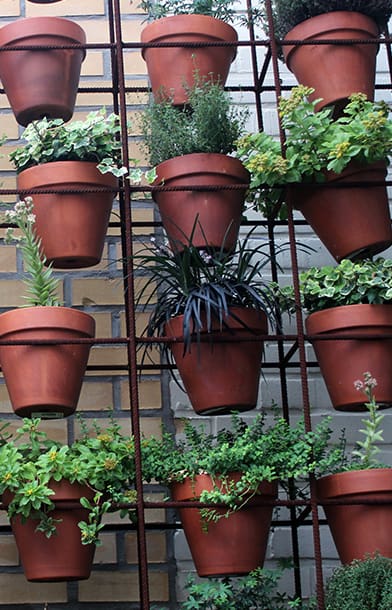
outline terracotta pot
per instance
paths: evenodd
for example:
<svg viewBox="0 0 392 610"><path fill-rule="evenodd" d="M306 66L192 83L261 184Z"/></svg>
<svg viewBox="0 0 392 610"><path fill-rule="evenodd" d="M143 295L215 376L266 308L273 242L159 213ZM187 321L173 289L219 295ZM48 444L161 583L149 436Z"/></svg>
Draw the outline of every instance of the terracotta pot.
<svg viewBox="0 0 392 610"><path fill-rule="evenodd" d="M392 339L382 339L383 333L392 333L392 305L388 304L371 305L363 304L356 304L326 309L311 314L306 321L306 330L309 335L320 334L337 333L343 340L311 340L332 402L335 409L343 411L364 411L365 396L354 388L354 381L363 379L363 373L369 371L377 380L377 385L374 390L375 397L381 408L386 408L392 406L392 377L391 373L392 351ZM343 339L351 334L360 334L363 339ZM380 333L380 339L366 339L367 335Z"/></svg>
<svg viewBox="0 0 392 610"><path fill-rule="evenodd" d="M182 244L189 244L191 237L193 246L206 249L206 247L219 249L224 245L224 250L231 251L236 246L243 210L246 188L242 190L193 191L163 191L153 193L153 197L158 205L163 224L173 250L179 252L182 248ZM216 186L249 185L249 173L239 160L222 154L205 153L197 153L172 158L158 165L156 185L163 184L167 187L186 187L206 185Z"/></svg>
<svg viewBox="0 0 392 610"><path fill-rule="evenodd" d="M1 51L0 56L0 77L17 122L24 126L28 125L31 121L45 117L50 118L63 118L66 122L72 117L79 81L81 66L85 56L85 49L45 49L39 50ZM86 34L79 25L69 20L56 17L33 17L17 20L0 28L0 46L12 46L69 45L86 43Z"/></svg>
<svg viewBox="0 0 392 610"><path fill-rule="evenodd" d="M46 194L32 194L36 219L35 224L36 233L41 238L43 251L49 263L58 268L75 268L88 267L99 263L101 258L112 206L115 195L114 189L118 188L118 180L111 174L102 174L94 163L79 161L58 161L31 167L21 172L17 178L17 188L29 194L31 189L52 189L57 192ZM95 188L107 189L100 192L82 193L83 189L93 189ZM67 194L67 190L81 191Z"/></svg>
<svg viewBox="0 0 392 610"><path fill-rule="evenodd" d="M156 98L168 97L173 99L173 105L181 105L188 102L187 88L192 88L195 82L195 73L200 81L208 79L225 84L229 72L230 66L236 55L236 43L238 39L235 29L223 21L204 15L177 15L159 19L147 25L141 33L141 43L175 43L179 46L167 47L146 47L142 49L142 55L146 62L153 93ZM202 47L197 44L224 42L233 43L233 46ZM180 45L184 43L195 43L195 47L184 47Z"/></svg>
<svg viewBox="0 0 392 610"><path fill-rule="evenodd" d="M75 412L79 396L91 346L87 344L59 344L52 345L37 345L0 346L0 362L13 409L20 417L40 416L47 418L67 416ZM11 310L0 315L0 339L6 341L43 340L47 339L59 341L95 337L95 321L91 316L78 310L64 307L41 307L37 306Z"/></svg>
<svg viewBox="0 0 392 610"><path fill-rule="evenodd" d="M81 532L78 526L79 521L86 520L89 512L80 505L80 497L86 497L91 501L95 493L88 487L62 479L59 483L53 481L51 488L55 491L55 495L50 497L55 504L55 508L51 513L52 518L61 520L56 526L57 533L48 539L44 533L36 531L38 520L29 518L24 524L19 516L11 518L12 530L15 538L26 579L33 582L50 582L67 581L89 579L95 550L95 544L81 545ZM8 504L12 498L11 494L3 494L3 503Z"/></svg>
<svg viewBox="0 0 392 610"><path fill-rule="evenodd" d="M179 508L179 514L197 572L199 576L225 576L246 574L263 565L268 539L269 530L271 523L273 506L262 506L266 500L275 500L277 496L277 483L261 482L258 495L251 499L245 507L226 518L221 519L215 523L209 523L207 529L201 518L199 509L193 508ZM171 486L173 501L187 501L198 500L202 489L212 490L211 478L207 475L199 475L193 480L188 479L181 483L176 483ZM220 511L225 512L224 508L216 510Z"/></svg>
<svg viewBox="0 0 392 610"><path fill-rule="evenodd" d="M374 93L376 58L379 46L377 43L379 34L378 26L372 19L360 13L349 11L336 11L319 15L306 20L294 27L285 37L284 41L339 40L357 41L373 39L376 44L310 44L299 46L283 45L283 51L288 68L294 73L298 82L304 85L315 88L315 92L310 99L324 98L316 107L317 111L324 106L333 104L337 106L337 115L346 104L350 95L355 92L364 92L370 101L374 99Z"/></svg>
<svg viewBox="0 0 392 610"><path fill-rule="evenodd" d="M349 501L374 500L382 500L390 502L384 505L378 504L324 505L326 516L340 559L344 563L349 563L355 559L363 559L366 554L373 554L377 552L386 557L392 558L392 539L390 535L392 523L392 468L376 469L344 472L324 477L317 481L317 488L318 500L322 505L325 500L345 500Z"/></svg>
<svg viewBox="0 0 392 610"><path fill-rule="evenodd" d="M386 168L384 163L378 163L367 166L359 166L353 164L340 174L327 173L328 187L319 186L300 188L293 187L293 206L300 211L323 243L332 255L338 261L344 258L358 259L370 257L388 248L392 243L392 230L386 185L361 187L361 182L384 182L386 175ZM359 182L358 186L344 187L347 182Z"/></svg>
<svg viewBox="0 0 392 610"><path fill-rule="evenodd" d="M265 313L253 309L239 308L231 308L230 316L225 319L225 328L220 330L218 320L213 325L213 330L209 333L202 331L203 342L197 345L195 341L191 346L191 351L184 354L184 343L172 343L170 347L185 389L195 412L201 415L224 414L234 411L246 411L255 408L257 401L263 346L263 341L240 341L236 339L253 338L258 335L265 335L269 332ZM165 335L169 337L181 337L183 333L183 316L178 316L167 322ZM231 340L226 342L219 342L219 336ZM234 319L233 314L242 322Z"/></svg>

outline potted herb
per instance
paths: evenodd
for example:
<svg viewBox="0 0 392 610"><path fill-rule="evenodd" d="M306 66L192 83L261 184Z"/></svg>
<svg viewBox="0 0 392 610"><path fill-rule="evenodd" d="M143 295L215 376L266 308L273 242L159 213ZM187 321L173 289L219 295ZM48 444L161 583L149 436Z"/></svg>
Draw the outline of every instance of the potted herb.
<svg viewBox="0 0 392 610"><path fill-rule="evenodd" d="M0 28L0 46L5 48L0 55L0 78L17 121L24 126L43 117L52 118L61 118L67 121L72 117L78 88L81 66L86 54L85 48L39 48L51 45L55 47L86 44L86 36L84 30L76 23L67 19L46 16L18 19ZM29 47L35 48L7 51L7 47Z"/></svg>
<svg viewBox="0 0 392 610"><path fill-rule="evenodd" d="M374 93L376 58L380 31L384 30L392 12L392 8L389 0L273 0L275 35L286 43L282 47L284 57L288 67L295 75L299 83L312 88L311 99L318 98L316 110L326 105L335 105L335 115L339 114L353 92L362 92L369 99L374 99ZM308 43L304 45L289 45L290 41L304 41ZM308 44L312 40L325 42L323 44ZM346 43L333 44L334 40L347 41ZM374 41L373 44L361 44L362 41ZM325 44L329 39L331 44ZM318 69L313 69L316 64Z"/></svg>
<svg viewBox="0 0 392 610"><path fill-rule="evenodd" d="M351 564L342 566L334 570L333 574L328 579L326 585L326 610L389 610L392 606L392 559L376 555L362 560L354 560Z"/></svg>
<svg viewBox="0 0 392 610"><path fill-rule="evenodd" d="M108 115L103 111L90 113L85 120L66 123L61 119L43 119L28 126L23 135L25 144L9 154L17 172L17 187L22 193L33 195L36 220L35 229L41 240L46 259L56 267L65 268L93 266L100 261L113 201L118 185L118 178L127 171L121 164L121 148L119 119L114 113ZM47 190L47 193L35 193L35 190Z"/></svg>
<svg viewBox="0 0 392 610"><path fill-rule="evenodd" d="M271 138L265 134L250 134L240 139L237 154L251 173L251 188L257 189L262 185L272 187L266 201L276 203L282 195L278 188L291 183L290 192L293 206L301 212L333 256L339 261L343 258L363 258L385 250L392 242L392 232L386 188L383 184L392 144L392 121L388 118L389 108L385 102L370 102L361 94L352 95L341 117L335 121L329 108L315 113L315 101L310 102L306 99L310 89L300 86L293 89L289 98L280 100L279 110L285 134L285 159L280 155L277 143L270 145ZM262 194L257 196L256 203L261 198Z"/></svg>
<svg viewBox="0 0 392 610"><path fill-rule="evenodd" d="M237 31L228 23L236 17L232 0L210 0L206 2L202 0L188 0L184 2L180 0L169 0L157 3L152 0L142 0L140 6L153 21L144 28L141 35L141 42L145 45L142 50L142 55L146 63L153 93L157 97L168 96L177 107L188 103L188 90L194 86L195 70L201 79L208 79L224 86L231 64L236 55ZM165 48L165 43L174 44ZM163 45L153 47L148 45Z"/></svg>
<svg viewBox="0 0 392 610"><path fill-rule="evenodd" d="M12 228L7 231L7 241L17 239L17 244L22 250L25 271L27 275L25 282L27 289L26 300L27 306L7 311L0 315L0 355L1 365L13 409L19 416L30 416L38 413L45 417L61 417L73 413L76 408L91 346L89 343L67 344L61 342L76 339L92 339L95 333L95 322L92 316L75 309L61 306L58 293L59 286L50 265L45 267L47 262L41 248L41 243L35 232L35 216L31 197L16 204L14 209L5 213L5 220L15 225L20 231L20 235L15 237ZM23 343L18 345L7 344L8 341L18 341Z"/></svg>
<svg viewBox="0 0 392 610"><path fill-rule="evenodd" d="M168 101L152 102L142 115L141 122L145 145L151 165L157 167L154 185L180 189L176 191L154 190L153 197L158 205L165 229L173 248L179 251L181 243L188 243L191 235L194 246L220 249L224 243L226 249L231 250L235 247L242 216L245 195L249 180L249 174L240 161L231 156L245 120L245 115L232 107L230 98L219 85L206 81L199 81L189 92L189 108L177 109ZM243 185L243 189L229 189L233 185ZM201 189L204 185L212 188Z"/></svg>
<svg viewBox="0 0 392 610"><path fill-rule="evenodd" d="M40 419L24 419L23 425L13 434L8 434L7 423L1 427L0 468L0 492L7 509L20 555L26 578L31 581L55 581L84 579L89 578L95 546L100 544L99 533L102 528L101 519L104 514L115 509L114 503L134 500L134 464L133 441L121 434L119 425L112 420L107 428L103 428L96 423L91 429L82 421L81 437L70 445L63 445L57 441L50 439L40 427Z"/></svg>
<svg viewBox="0 0 392 610"><path fill-rule="evenodd" d="M326 418L312 433L305 432L303 421L299 421L293 429L283 418L276 416L271 424L267 424L266 414L260 414L248 425L237 414L233 414L230 429L221 429L216 435L207 433L203 427L193 425L188 421L184 422L183 438L177 439L165 431L160 439L153 437L142 442L144 480L154 480L169 487L173 500L180 502L199 501L206 504L204 508L179 507L179 513L196 568L199 576L246 574L263 564L274 501L277 495L279 481L306 475L314 466L313 450L317 445L319 451L324 449L329 435L329 422Z"/></svg>
<svg viewBox="0 0 392 610"><path fill-rule="evenodd" d="M194 410L200 414L225 413L233 411L246 411L256 406L263 348L263 338L268 332L268 320L274 323L277 302L274 290L263 277L263 269L269 260L266 243L255 248L248 238L239 244L234 255L223 250L210 254L195 247L191 243L179 252L173 252L165 246L149 247L135 256L137 269L148 270L149 276L137 298L151 311L146 335L166 338Z"/></svg>
<svg viewBox="0 0 392 610"><path fill-rule="evenodd" d="M375 395L379 382L367 371L361 379L356 380L353 385L357 391L363 392L367 400L366 405L368 416L362 420L364 427L360 430L364 439L357 442L349 458L346 457L344 442L333 449L337 462L333 469L323 467L320 460L319 474L323 475L317 481L316 491L318 502L323 506L332 535L341 561L346 564L356 559L363 559L369 554L379 553L392 559L392 544L389 534L392 522L392 468L380 462L377 458L379 448L376 444L384 440L381 426L384 416L378 412L379 406L376 402Z"/></svg>
<svg viewBox="0 0 392 610"><path fill-rule="evenodd" d="M369 260L355 262L345 259L338 266L313 267L300 274L300 289L302 306L309 315L305 321L306 331L310 338L334 408L340 410L356 411L364 409L364 401L354 388L353 383L370 365L377 380L376 398L381 407L389 407L392 403L392 388L389 364L391 357L392 339L383 338L383 334L390 332L392 321L392 262L379 257L373 261ZM287 304L294 294L292 286L283 289ZM331 334L331 340L324 339ZM349 338L351 334L356 338Z"/></svg>

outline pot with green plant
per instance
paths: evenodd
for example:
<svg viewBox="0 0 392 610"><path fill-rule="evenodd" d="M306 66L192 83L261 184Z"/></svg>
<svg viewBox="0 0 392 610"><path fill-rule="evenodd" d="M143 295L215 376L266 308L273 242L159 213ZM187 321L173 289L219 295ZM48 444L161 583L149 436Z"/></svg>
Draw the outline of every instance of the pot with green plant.
<svg viewBox="0 0 392 610"><path fill-rule="evenodd" d="M346 458L344 442L334 449L336 453L336 465L331 474L318 478L316 488L318 502L323 506L332 535L341 561L346 564L356 559L364 559L366 555L377 553L392 559L392 542L389 534L392 523L392 468L378 461L377 454L380 450L378 444L383 441L383 432L380 426L385 416L378 412L379 406L374 398L379 383L369 372L365 372L361 379L356 379L352 387L365 395L368 416L361 420L364 427L360 430L364 439L357 442L350 458ZM320 472L324 475L325 469L321 467Z"/></svg>
<svg viewBox="0 0 392 610"><path fill-rule="evenodd" d="M40 16L14 20L0 29L0 46L4 48L0 54L0 78L17 122L26 127L31 121L46 118L61 118L67 122L72 116L78 88L81 66L86 54L85 48L86 38L84 30L75 22L57 17ZM20 50L6 50L11 47ZM44 48L52 46L58 48Z"/></svg>
<svg viewBox="0 0 392 610"><path fill-rule="evenodd" d="M34 197L34 207L36 218L35 229L41 240L41 246L46 258L54 267L65 268L85 267L97 264L101 258L114 197L118 189L118 178L128 171L121 164L121 154L120 129L118 117L114 113L107 115L103 110L90 113L85 120L66 123L61 119L43 119L28 126L23 135L26 144L11 153L10 158L17 172L17 187L20 192Z"/></svg>
<svg viewBox="0 0 392 610"><path fill-rule="evenodd" d="M327 580L325 593L326 603L326 610L389 610L392 606L392 559L379 555L374 555L361 560L355 560L349 564L337 568Z"/></svg>
<svg viewBox="0 0 392 610"><path fill-rule="evenodd" d="M355 389L353 383L371 366L374 376L378 382L375 392L377 401L382 408L390 407L392 403L392 384L390 370L390 364L392 356L392 339L384 336L392 333L392 261L380 258L355 262L345 259L336 266L314 267L299 274L302 306L309 314L305 322L307 334L311 341L334 408L345 411L356 411L364 409L364 401ZM283 289L286 299L293 298L293 287L287 287Z"/></svg>
<svg viewBox="0 0 392 610"><path fill-rule="evenodd" d="M70 445L49 438L43 430L38 418L24 420L23 425L12 434L7 433L8 422L1 426L0 469L0 492L9 516L26 578L33 582L47 582L85 579L89 577L93 560L95 546L100 544L99 533L103 526L101 519L104 514L116 509L115 503L135 501L134 482L135 474L133 440L121 434L120 427L112 418L108 426L104 428L96 422L90 427L82 421L80 437ZM128 514L132 519L132 511L122 510L121 516Z"/></svg>
<svg viewBox="0 0 392 610"><path fill-rule="evenodd" d="M89 342L72 343L72 340L92 339L95 334L95 322L93 317L81 311L68 307L62 307L59 298L59 282L53 275L51 266L45 266L47 262L41 250L41 243L35 232L35 216L31 197L16 204L14 209L5 213L6 221L16 225L21 234L15 238L12 228L8 230L7 241L16 240L23 254L24 269L27 275L25 282L27 287L26 306L4 312L0 316L0 358L2 370L12 406L16 414L24 417L39 413L44 417L60 417L72 414L76 408L88 359L91 346ZM19 344L12 344L15 340Z"/></svg>
<svg viewBox="0 0 392 610"><path fill-rule="evenodd" d="M370 100L374 99L376 59L379 46L379 36L385 29L392 12L391 2L386 0L273 0L273 7L276 38L285 42L282 46L283 56L289 69L293 72L299 82L316 90L310 93L311 99L317 99L317 111L325 105L334 105L335 116L339 114L352 93L361 92ZM289 44L298 41L306 44ZM309 44L314 40L316 44Z"/></svg>
<svg viewBox="0 0 392 610"><path fill-rule="evenodd" d="M195 70L202 80L209 80L224 86L229 72L230 66L236 55L238 36L236 30L228 23L236 18L232 0L212 0L208 2L201 0L190 1L173 0L157 3L151 0L142 0L140 5L153 21L142 30L141 40L143 44L142 55L146 63L153 93L156 98L168 97L177 107L188 103L188 93L195 83Z"/></svg>
<svg viewBox="0 0 392 610"><path fill-rule="evenodd" d="M210 254L195 247L191 243L179 252L173 252L165 246L149 247L135 256L137 268L148 271L149 277L139 292L138 300L151 311L146 335L166 338L163 348L167 357L173 356L184 386L194 410L199 414L218 414L252 409L256 406L263 350L263 341L268 332L268 321L275 323L277 300L274 290L263 277L263 269L269 263L268 243L254 247L249 236L238 245L234 255L223 250Z"/></svg>
<svg viewBox="0 0 392 610"><path fill-rule="evenodd" d="M361 94L352 95L340 118L334 121L330 107L315 113L315 101L309 102L307 97L310 90L302 85L293 89L289 98L280 98L279 110L285 134L285 158L280 154L277 143L270 147L271 138L265 134L250 134L241 138L237 145L237 154L251 174L251 192L262 185L269 188L266 198L263 192L256 197L256 204L262 198L262 210L269 209L267 204L283 198L281 191L282 186L289 185L287 193L294 208L300 211L332 255L338 261L344 258L364 258L383 251L392 244L392 231L385 179L392 142L392 122L390 118L388 105L384 102L370 102Z"/></svg>
<svg viewBox="0 0 392 610"><path fill-rule="evenodd" d="M267 423L266 413L261 413L250 424L242 420L238 414L232 414L230 428L222 429L216 434L209 434L204 428L185 421L182 438L177 438L165 431L160 439L151 437L142 442L144 480L154 480L169 487L172 499L179 503L178 511L197 571L199 576L236 575L246 574L263 565L274 502L277 498L278 482L297 477L306 476L314 467L313 450L323 451L329 436L329 422L326 418L312 433L306 432L302 419L293 427L275 413L272 423ZM180 506L193 501L204 503L204 507Z"/></svg>
<svg viewBox="0 0 392 610"><path fill-rule="evenodd" d="M249 182L249 174L240 161L230 155L241 132L246 116L234 108L228 95L219 85L206 81L199 81L189 92L189 108L177 109L168 101L152 102L142 115L141 122L145 145L151 166L156 166L154 185L178 190L153 190L153 197L158 205L164 227L173 248L178 251L182 243L188 243L191 237L193 246L210 249L221 249L223 242L227 250L234 250L242 217L245 195Z"/></svg>

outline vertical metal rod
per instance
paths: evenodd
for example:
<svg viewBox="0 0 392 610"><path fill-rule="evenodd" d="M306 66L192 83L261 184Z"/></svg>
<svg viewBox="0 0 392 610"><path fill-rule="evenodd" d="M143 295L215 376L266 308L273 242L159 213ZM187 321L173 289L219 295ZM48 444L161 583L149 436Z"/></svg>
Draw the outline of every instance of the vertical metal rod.
<svg viewBox="0 0 392 610"><path fill-rule="evenodd" d="M250 48L251 56L251 60L255 90L255 101L257 122L259 129L263 129L263 121L261 101L259 93L258 84L258 77L259 69L258 71L257 50L255 44L252 44ZM248 29L250 41L254 43L255 41L254 27L251 16L252 16L252 0L247 0Z"/></svg>
<svg viewBox="0 0 392 610"><path fill-rule="evenodd" d="M149 600L148 563L147 557L143 489L142 465L141 456L138 385L137 370L135 309L134 307L135 297L134 280L132 259L133 253L132 232L131 193L129 180L125 179L122 202L120 199L120 209L123 227L125 235L123 257L127 335L129 339L127 346L129 369L129 394L131 406L131 417L135 446L135 456L137 503L136 509L137 515L137 533L140 603L141 610L149 610L150 605ZM114 4L114 12L119 94L119 109L123 147L123 164L129 167L128 140L127 119L122 37L120 0L111 0Z"/></svg>

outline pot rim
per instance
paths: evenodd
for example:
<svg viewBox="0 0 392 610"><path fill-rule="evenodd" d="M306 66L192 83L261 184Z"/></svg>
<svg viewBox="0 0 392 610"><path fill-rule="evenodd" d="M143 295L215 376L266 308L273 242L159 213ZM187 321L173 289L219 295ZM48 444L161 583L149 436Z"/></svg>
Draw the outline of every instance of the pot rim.
<svg viewBox="0 0 392 610"><path fill-rule="evenodd" d="M188 477L180 482L174 482L170 484L171 492L176 501L180 501L197 500L201 491L205 489L212 490L213 486L211 480L213 475L205 474L200 474L193 477ZM278 491L278 481L261 481L259 486L260 492L256 497L259 495L277 497ZM242 473L233 472L223 476L228 476L238 481ZM215 481L219 481L219 475L214 475Z"/></svg>
<svg viewBox="0 0 392 610"><path fill-rule="evenodd" d="M385 468L356 470L348 471L327 475L321 478L316 481L318 499L321 500L367 493L371 494L388 492L391 496L392 503L392 468Z"/></svg>
<svg viewBox="0 0 392 610"><path fill-rule="evenodd" d="M250 326L248 321L242 320L249 325L249 329L240 324L237 320L230 318L227 321L230 329L234 329L240 331L253 331L254 334L267 334L268 330L268 318L264 311L252 308L231 307L229 311L240 312L246 311L246 316L250 316L254 319L249 322L255 326ZM165 327L165 336L182 337L183 320L184 316L183 314L179 314L166 322ZM182 330L178 334L173 332L167 332L170 327L174 328L178 327ZM211 331L215 333L225 333L226 329L221 330L218 329ZM212 334L202 330L200 333L201 335L206 334ZM258 320L261 324L256 325ZM216 324L219 324L218 319Z"/></svg>
<svg viewBox="0 0 392 610"><path fill-rule="evenodd" d="M26 38L38 36L50 37L69 38L72 42L83 45L87 43L86 32L75 22L61 17L49 16L38 16L36 17L30 17L22 18L5 25L0 28L0 46L4 46L9 45ZM86 54L86 49L80 49L83 53L83 59Z"/></svg>
<svg viewBox="0 0 392 610"><path fill-rule="evenodd" d="M145 26L141 33L141 43L147 43L155 41L163 38L188 36L192 35L204 38L211 38L217 40L225 40L229 42L238 42L238 34L234 27L222 20L208 15L192 14L182 14L180 15L173 15L157 19ZM143 57L147 49L142 49ZM233 56L237 52L233 47Z"/></svg>
<svg viewBox="0 0 392 610"><path fill-rule="evenodd" d="M78 184L82 183L91 184L96 184L113 188L118 188L118 179L111 173L102 174L97 168L97 164L93 162L73 160L66 160L62 161L54 161L29 167L17 174L17 180L18 188L36 188L44 185L71 184ZM58 174L61 170L61 176Z"/></svg>
<svg viewBox="0 0 392 610"><path fill-rule="evenodd" d="M199 175L203 174L210 175L220 175L229 179L233 178L239 182L249 185L250 179L250 173L239 159L220 153L190 153L192 154L182 155L168 159L157 165L156 169L157 177L153 184L158 186L164 180L166 184L168 180L179 179L194 174ZM228 168L225 172L221 169L224 164Z"/></svg>
<svg viewBox="0 0 392 610"><path fill-rule="evenodd" d="M95 319L88 313L72 308L60 306L32 306L12 309L0 314L0 337L15 332L23 332L28 330L50 328L58 330L64 330L70 333L74 332L79 333L89 338L95 337Z"/></svg>
<svg viewBox="0 0 392 610"><path fill-rule="evenodd" d="M342 330L347 331L354 328L368 328L374 326L392 326L392 304L385 303L383 304L364 304L344 305L320 310L309 314L305 321L306 330L308 334L316 334L332 332Z"/></svg>

